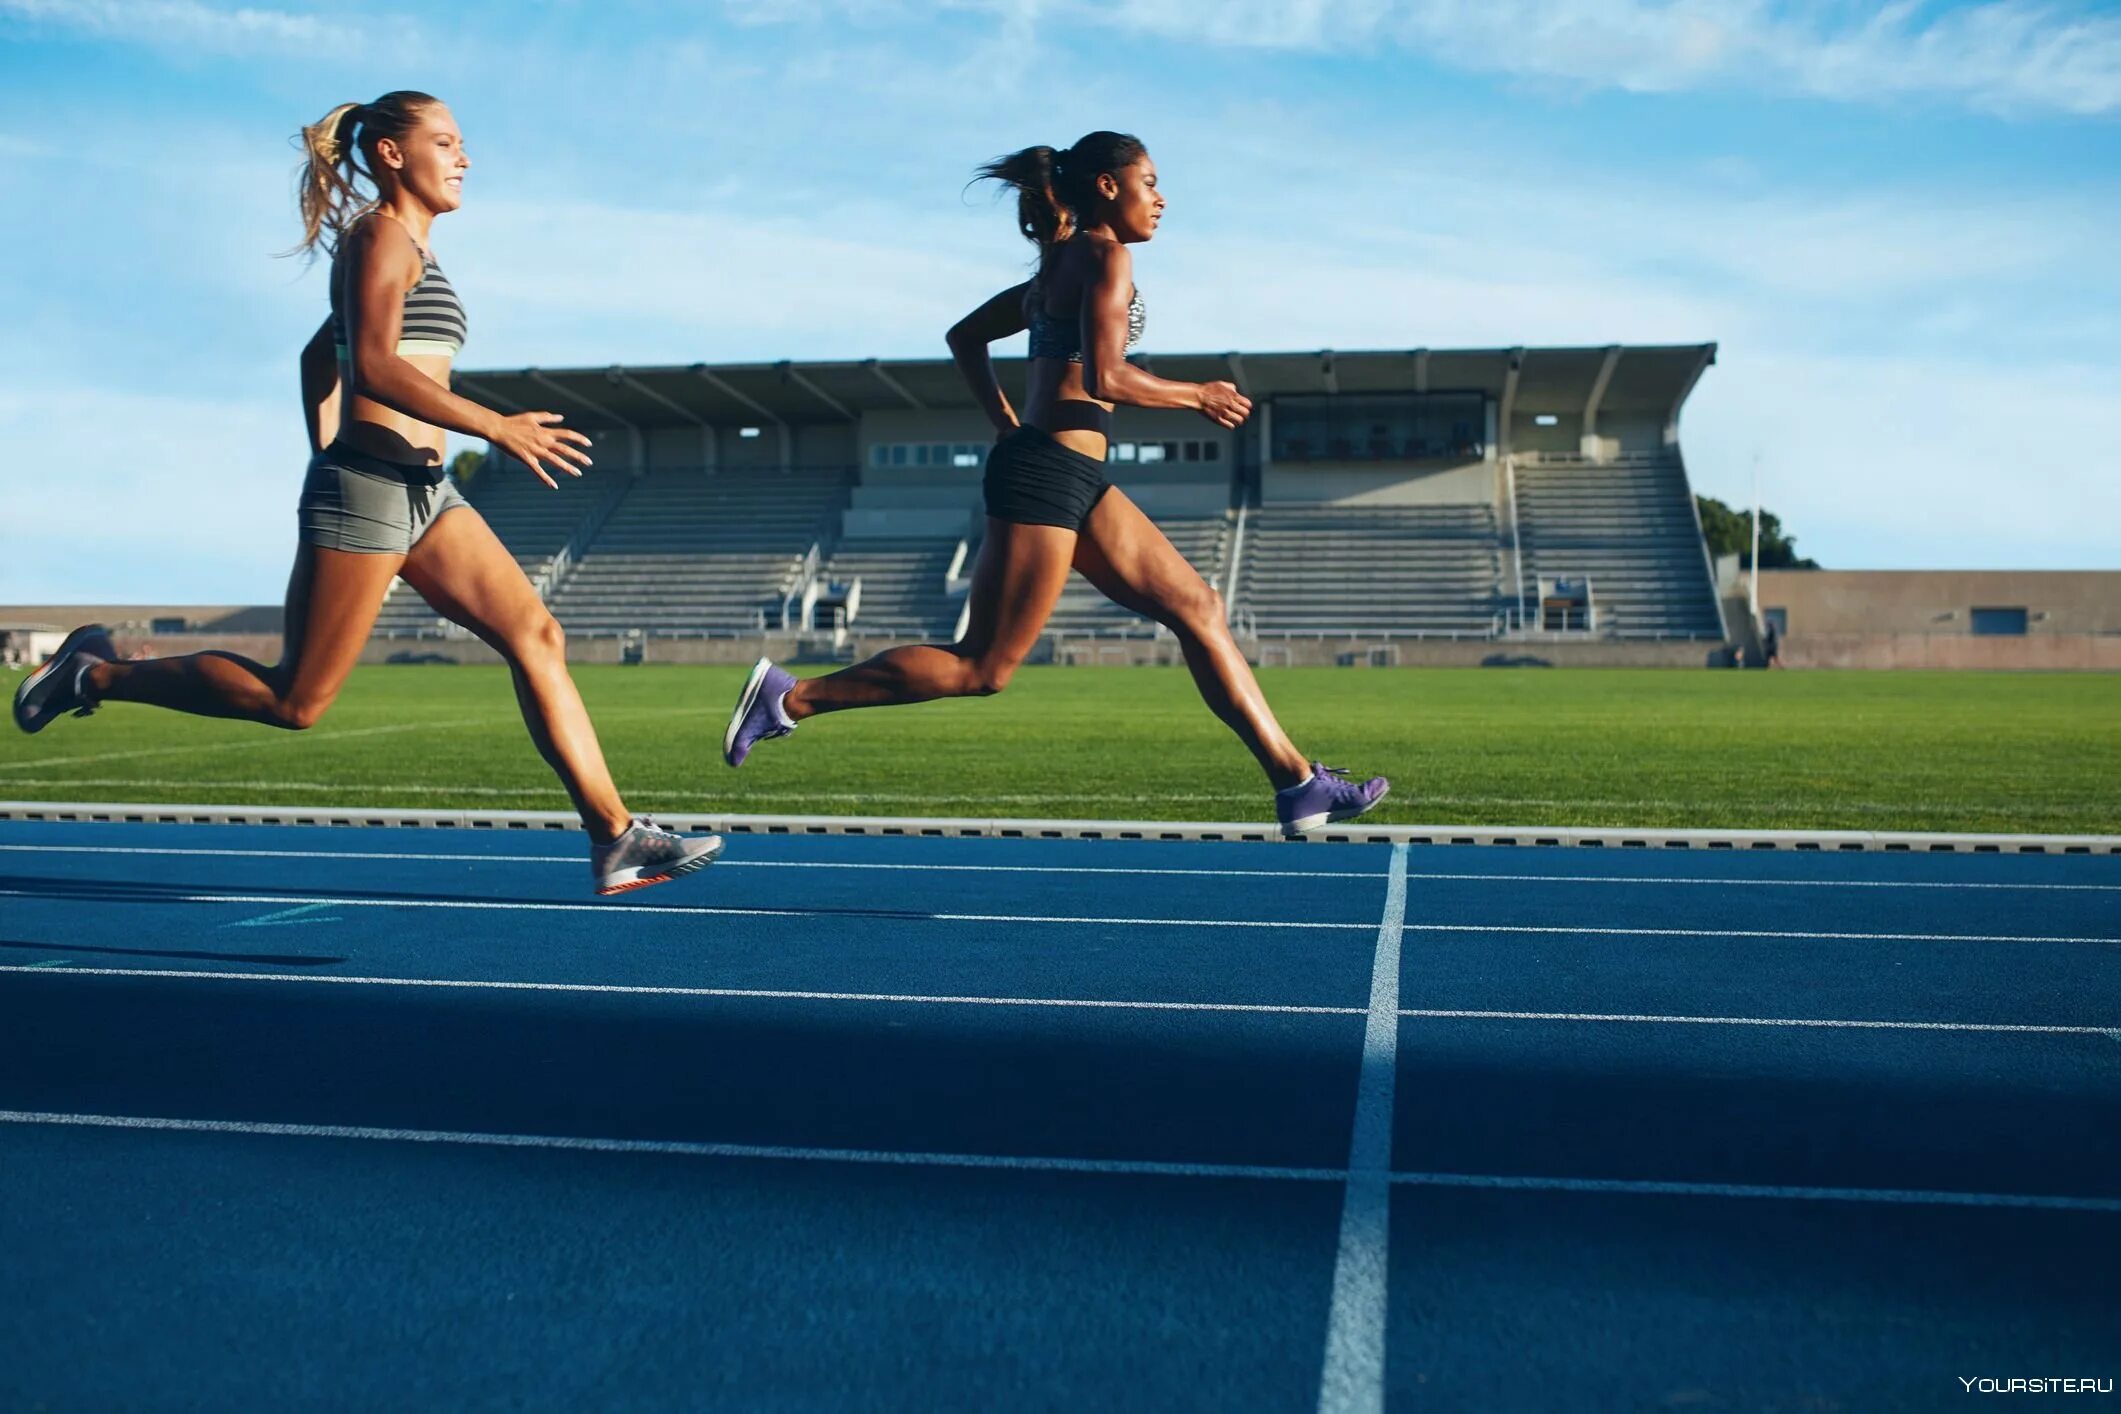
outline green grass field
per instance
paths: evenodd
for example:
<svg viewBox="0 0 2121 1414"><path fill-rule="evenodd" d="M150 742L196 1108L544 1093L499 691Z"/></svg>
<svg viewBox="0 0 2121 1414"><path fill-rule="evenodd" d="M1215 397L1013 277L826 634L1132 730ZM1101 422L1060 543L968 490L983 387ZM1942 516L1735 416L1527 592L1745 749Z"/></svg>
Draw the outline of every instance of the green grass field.
<svg viewBox="0 0 2121 1414"><path fill-rule="evenodd" d="M1395 793L1377 818L1398 823L1906 829L2121 833L2121 675L1695 672L1691 671L1268 669L1260 678L1297 743L1329 763L1392 776ZM1001 697L819 718L787 741L764 744L740 773L719 763L719 739L741 670L657 666L576 670L620 784L634 810L1226 820L1270 820L1271 802L1247 755L1202 706L1179 669L1027 668ZM529 746L501 669L447 666L362 668L322 724L305 735L182 717L119 703L32 737L0 736L0 799L563 809L567 802Z"/></svg>

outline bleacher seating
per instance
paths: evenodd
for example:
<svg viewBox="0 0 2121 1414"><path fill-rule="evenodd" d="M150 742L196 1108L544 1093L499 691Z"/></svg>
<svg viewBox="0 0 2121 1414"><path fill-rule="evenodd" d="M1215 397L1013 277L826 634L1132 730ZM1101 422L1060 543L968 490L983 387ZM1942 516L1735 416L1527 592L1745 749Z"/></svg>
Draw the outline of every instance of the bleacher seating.
<svg viewBox="0 0 2121 1414"><path fill-rule="evenodd" d="M1539 577L1589 577L1599 633L1604 636L1716 638L1720 633L1719 618L1683 466L1677 458L1649 455L1626 456L1607 463L1551 454L1517 459L1515 475L1523 572L1528 591Z"/></svg>
<svg viewBox="0 0 2121 1414"><path fill-rule="evenodd" d="M1474 504L1404 506L1366 505L1272 505L1250 512L1238 573L1235 615L1241 624L1267 635L1352 632L1374 634L1486 635L1493 629L1499 606L1501 565L1496 517L1491 506Z"/></svg>
<svg viewBox="0 0 2121 1414"><path fill-rule="evenodd" d="M960 599L947 591L946 576L960 539L928 536L866 539L844 542L827 563L824 578L839 584L861 580L861 597L853 627L863 634L878 634L915 640L948 641L958 616Z"/></svg>
<svg viewBox="0 0 2121 1414"><path fill-rule="evenodd" d="M478 510L535 584L578 530L610 497L623 491L623 473L590 471L578 478L560 477L558 489L549 488L523 467L499 458L486 465L466 490L467 499ZM409 585L399 582L386 598L373 632L381 636L406 635L435 631L444 622Z"/></svg>
<svg viewBox="0 0 2121 1414"><path fill-rule="evenodd" d="M695 469L657 470L637 478L562 581L551 607L569 633L656 632L743 632L778 624L781 605L808 548L828 536L845 502L852 472L844 468L807 468L787 471L751 470L710 475Z"/></svg>
<svg viewBox="0 0 2121 1414"><path fill-rule="evenodd" d="M865 636L947 640L964 602L946 580L960 540L977 527L976 481L955 467L920 474L897 468L857 494L853 469L595 472L551 491L521 469L497 464L473 481L469 496L534 581L550 576L549 603L570 633L749 633L780 628L783 602L799 585L809 547L820 546L823 582L863 586L851 627ZM1178 548L1232 602L1234 623L1262 635L1485 636L1497 632L1517 588L1502 575L1507 541L1496 506L1475 501L1418 504L1276 502L1248 512L1240 550L1220 478L1137 472L1136 496ZM1715 637L1720 623L1681 465L1675 456L1627 455L1607 463L1554 453L1519 455L1513 464L1524 589L1548 577L1589 578L1602 637ZM1156 625L1102 597L1081 575L1071 575L1049 622L1054 634L1148 636ZM433 632L442 626L436 614L403 584L387 600L375 631L386 636ZM573 542L571 561L555 560Z"/></svg>

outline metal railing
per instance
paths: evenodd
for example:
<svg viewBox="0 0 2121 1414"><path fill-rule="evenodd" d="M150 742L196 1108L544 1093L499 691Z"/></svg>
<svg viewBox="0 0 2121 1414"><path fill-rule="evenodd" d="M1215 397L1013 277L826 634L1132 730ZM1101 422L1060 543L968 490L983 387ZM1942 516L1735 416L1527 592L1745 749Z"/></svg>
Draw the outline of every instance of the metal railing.
<svg viewBox="0 0 2121 1414"><path fill-rule="evenodd" d="M1227 587L1223 591L1225 598L1226 622L1234 621L1229 617L1236 612L1235 603L1238 593L1247 526L1247 506L1241 498L1236 509L1236 517L1226 569Z"/></svg>
<svg viewBox="0 0 2121 1414"><path fill-rule="evenodd" d="M798 626L808 628L817 596L817 577L822 558L820 542L813 540L799 561L783 591L780 613L780 627L785 631Z"/></svg>

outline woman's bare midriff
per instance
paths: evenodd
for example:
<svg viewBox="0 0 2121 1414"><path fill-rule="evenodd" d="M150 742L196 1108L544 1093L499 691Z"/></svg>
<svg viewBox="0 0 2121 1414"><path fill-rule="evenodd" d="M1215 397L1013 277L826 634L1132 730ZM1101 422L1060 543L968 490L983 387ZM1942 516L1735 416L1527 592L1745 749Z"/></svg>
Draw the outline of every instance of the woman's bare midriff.
<svg viewBox="0 0 2121 1414"><path fill-rule="evenodd" d="M443 459L445 430L408 416L371 399L356 395L347 400L338 438L354 448L388 461L410 464L439 465ZM447 355L399 355L408 365L446 389L449 385L452 361Z"/></svg>
<svg viewBox="0 0 2121 1414"><path fill-rule="evenodd" d="M1052 431L1053 409L1057 403L1069 401L1090 402L1111 411L1113 405L1089 397L1084 388L1081 363L1059 359L1040 358L1029 361L1023 422L1045 431L1062 446L1100 461L1106 459L1108 438L1102 434L1078 428Z"/></svg>

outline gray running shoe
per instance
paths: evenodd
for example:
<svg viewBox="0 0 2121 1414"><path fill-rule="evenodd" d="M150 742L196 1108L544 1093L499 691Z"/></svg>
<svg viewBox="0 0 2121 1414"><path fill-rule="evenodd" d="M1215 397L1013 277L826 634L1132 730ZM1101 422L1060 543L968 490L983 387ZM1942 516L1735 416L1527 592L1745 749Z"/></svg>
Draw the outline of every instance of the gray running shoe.
<svg viewBox="0 0 2121 1414"><path fill-rule="evenodd" d="M104 627L92 624L77 628L64 640L56 653L40 667L26 676L14 695L13 708L15 723L25 733L36 733L67 712L84 717L95 711L95 704L86 697L82 675L95 664L116 659L117 653Z"/></svg>
<svg viewBox="0 0 2121 1414"><path fill-rule="evenodd" d="M718 857L725 844L719 835L684 836L657 825L648 816L635 817L629 829L608 844L591 846L591 871L596 894L611 895L667 881L705 867Z"/></svg>

